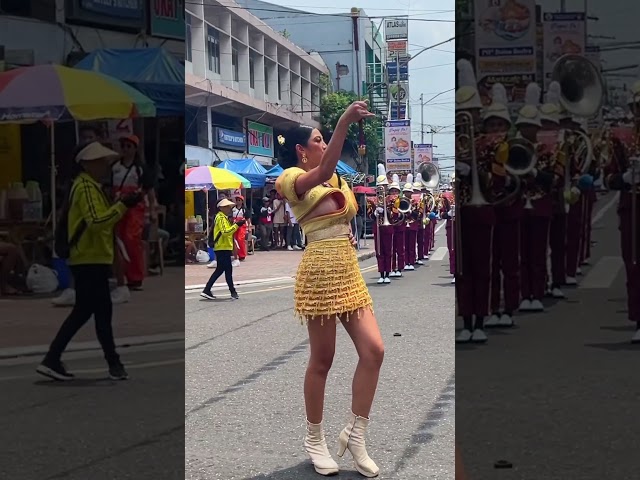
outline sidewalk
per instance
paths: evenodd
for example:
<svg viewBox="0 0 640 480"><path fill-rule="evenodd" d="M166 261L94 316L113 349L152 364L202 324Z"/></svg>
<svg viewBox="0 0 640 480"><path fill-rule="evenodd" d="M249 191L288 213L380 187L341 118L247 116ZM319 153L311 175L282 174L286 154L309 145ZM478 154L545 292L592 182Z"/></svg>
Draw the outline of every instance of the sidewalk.
<svg viewBox="0 0 640 480"><path fill-rule="evenodd" d="M182 268L171 267L166 269L163 276L150 277L145 280L144 291L132 293L130 303L114 306L113 326L116 339L151 336L176 333L184 333L184 304ZM1 349L46 345L50 343L61 324L71 311L70 307L52 307L51 297L37 297L10 298L0 296L0 326L3 332L0 336L0 357L2 353ZM88 341L95 341L94 322L92 320L79 331L71 345Z"/></svg>
<svg viewBox="0 0 640 480"><path fill-rule="evenodd" d="M299 251L275 250L264 252L256 250L255 255L250 255L233 271L234 283L239 284L266 281L273 279L286 277L290 278L294 277L303 252ZM204 264L185 265L185 289L203 288L213 271ZM366 247L362 246L358 253L359 261L363 261L376 255L372 241L368 240Z"/></svg>

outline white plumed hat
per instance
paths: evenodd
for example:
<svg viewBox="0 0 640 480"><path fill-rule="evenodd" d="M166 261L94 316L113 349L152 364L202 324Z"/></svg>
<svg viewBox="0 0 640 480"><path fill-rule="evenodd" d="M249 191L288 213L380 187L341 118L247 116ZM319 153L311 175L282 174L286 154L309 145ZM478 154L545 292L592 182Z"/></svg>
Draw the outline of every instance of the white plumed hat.
<svg viewBox="0 0 640 480"><path fill-rule="evenodd" d="M392 177L392 183L387 187L390 189L395 189L400 190L400 182L398 174L393 174Z"/></svg>
<svg viewBox="0 0 640 480"><path fill-rule="evenodd" d="M476 77L471 64L467 59L459 59L457 63L459 87L455 96L456 106L456 110L479 109L483 107L477 87Z"/></svg>
<svg viewBox="0 0 640 480"><path fill-rule="evenodd" d="M378 165L378 175L376 179L376 184L379 185L388 185L388 181L386 171L385 165L381 163L379 164Z"/></svg>
<svg viewBox="0 0 640 480"><path fill-rule="evenodd" d="M520 109L518 117L516 121L516 125L528 124L540 127L541 126L539 106L539 101L541 90L538 84L532 81L527 87L525 97L525 105Z"/></svg>
<svg viewBox="0 0 640 480"><path fill-rule="evenodd" d="M500 118L506 120L510 125L512 122L511 117L507 106L508 104L507 93L504 85L500 83L497 83L492 86L491 96L492 98L492 102L490 106L486 108L484 116L485 121L492 117Z"/></svg>
<svg viewBox="0 0 640 480"><path fill-rule="evenodd" d="M545 103L540 108L541 115L540 119L559 124L561 107L560 102L560 94L561 96L560 84L556 81L552 81L549 85L548 90L545 96Z"/></svg>

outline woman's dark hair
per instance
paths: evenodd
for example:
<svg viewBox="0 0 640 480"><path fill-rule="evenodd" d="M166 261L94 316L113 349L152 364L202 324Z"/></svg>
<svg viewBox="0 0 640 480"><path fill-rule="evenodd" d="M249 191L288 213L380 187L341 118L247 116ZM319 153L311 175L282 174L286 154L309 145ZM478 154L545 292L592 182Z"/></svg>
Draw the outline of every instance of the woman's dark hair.
<svg viewBox="0 0 640 480"><path fill-rule="evenodd" d="M313 128L309 126L300 125L289 130L282 135L285 139L284 144L281 145L277 138L278 144L278 164L284 169L295 167L298 163L298 158L296 148L297 145L305 146L308 144Z"/></svg>

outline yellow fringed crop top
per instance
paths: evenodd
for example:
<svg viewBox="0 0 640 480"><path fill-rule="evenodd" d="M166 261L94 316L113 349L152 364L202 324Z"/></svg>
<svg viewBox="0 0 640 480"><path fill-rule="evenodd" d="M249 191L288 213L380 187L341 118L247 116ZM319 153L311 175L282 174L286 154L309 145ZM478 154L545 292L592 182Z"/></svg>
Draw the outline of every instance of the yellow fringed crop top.
<svg viewBox="0 0 640 480"><path fill-rule="evenodd" d="M276 189L281 196L287 199L294 214L299 224L307 236L337 225L349 226L351 221L357 213L357 200L346 182L342 181L342 187L338 188L338 177L334 174L327 184L331 186L319 185L306 192L300 199L296 194L295 183L298 177L306 172L302 168L292 167L285 170L276 181ZM345 199L343 208L332 213L315 217L308 220L306 218L324 198L337 192L341 192Z"/></svg>

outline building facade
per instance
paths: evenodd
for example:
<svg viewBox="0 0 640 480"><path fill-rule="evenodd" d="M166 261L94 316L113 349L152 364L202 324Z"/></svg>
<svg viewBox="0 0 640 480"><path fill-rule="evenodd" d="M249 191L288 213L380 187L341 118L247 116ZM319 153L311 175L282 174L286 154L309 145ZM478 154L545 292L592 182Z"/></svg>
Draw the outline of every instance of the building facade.
<svg viewBox="0 0 640 480"><path fill-rule="evenodd" d="M149 0L130 0L126 2L106 2L91 0L0 0L0 46L4 52L4 61L8 67L53 63L63 65L73 65L87 53L100 48L130 48L162 47L180 59L184 58L184 2L180 0L161 1Z"/></svg>
<svg viewBox="0 0 640 480"><path fill-rule="evenodd" d="M210 165L218 161L249 156L268 167L274 164L274 138L282 131L295 124L305 124L318 127L320 99L327 93L322 77L330 73L319 54L307 52L274 30L232 0L195 0L186 4L185 101L185 155L189 164Z"/></svg>

